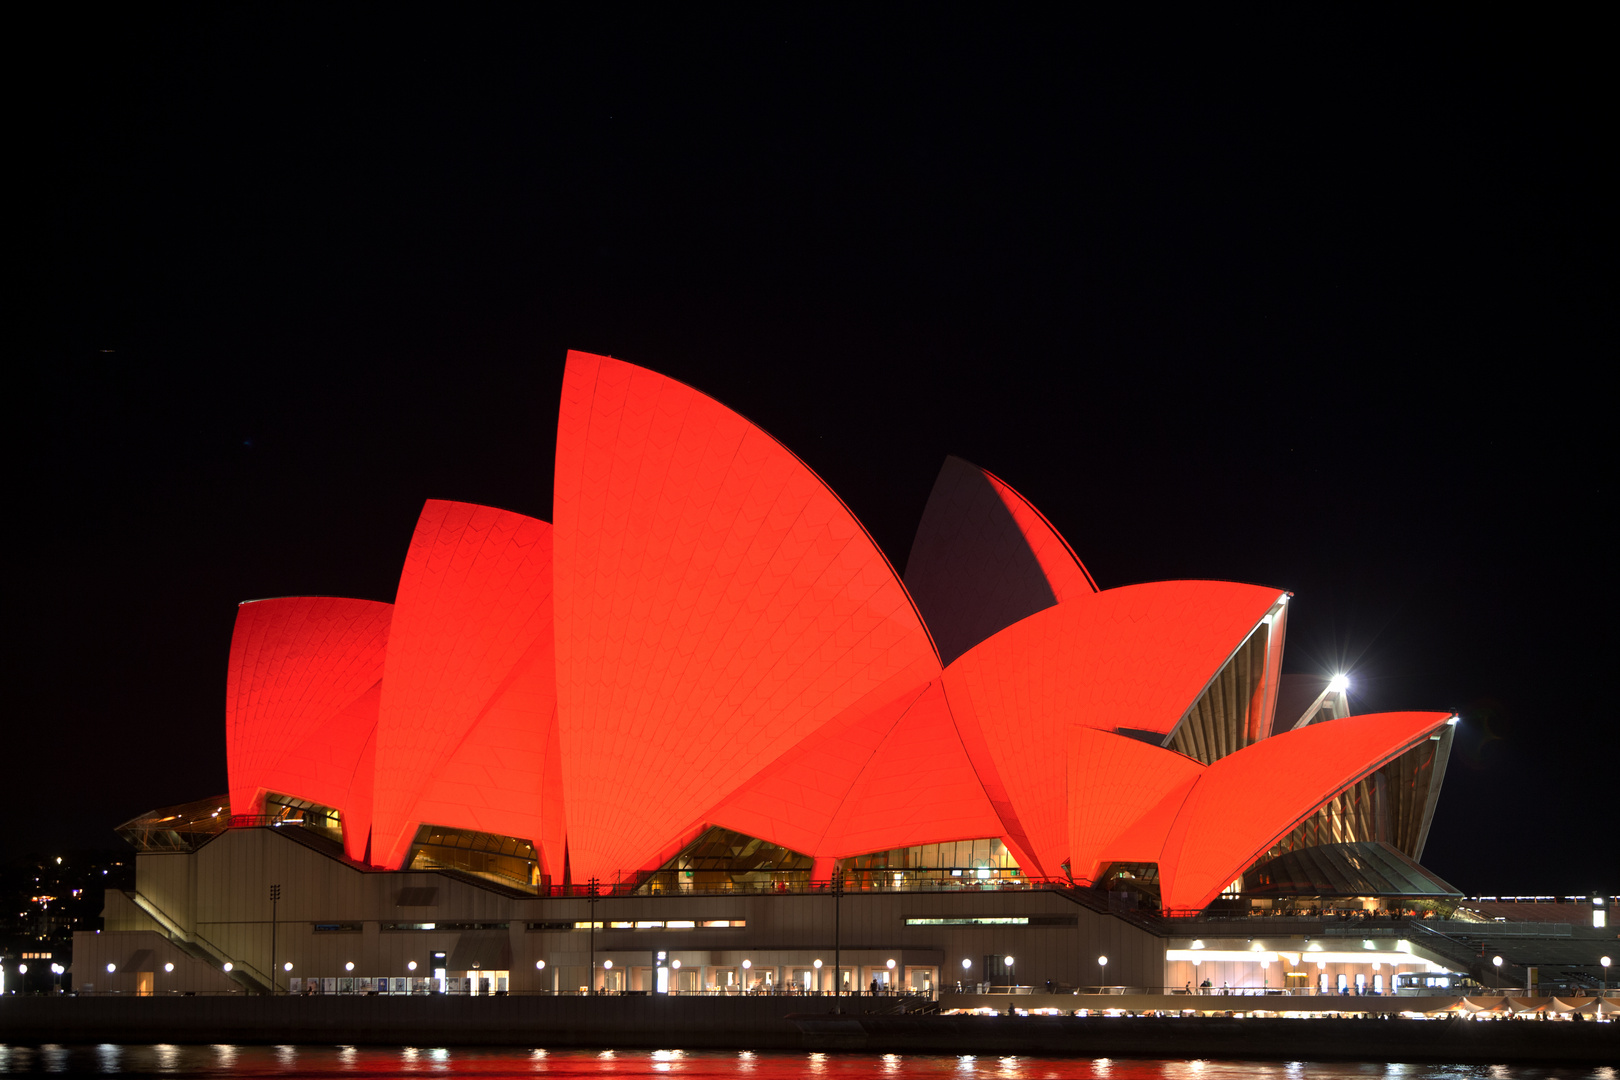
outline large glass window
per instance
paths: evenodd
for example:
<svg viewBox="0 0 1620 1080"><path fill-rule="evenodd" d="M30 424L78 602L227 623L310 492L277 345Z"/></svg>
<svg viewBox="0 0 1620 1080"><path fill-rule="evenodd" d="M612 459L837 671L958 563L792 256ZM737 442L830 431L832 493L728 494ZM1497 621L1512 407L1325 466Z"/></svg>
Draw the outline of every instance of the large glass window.
<svg viewBox="0 0 1620 1080"><path fill-rule="evenodd" d="M413 870L449 869L468 873L505 885L532 892L540 885L539 860L534 844L525 839L424 824L419 829L406 861L406 868Z"/></svg>

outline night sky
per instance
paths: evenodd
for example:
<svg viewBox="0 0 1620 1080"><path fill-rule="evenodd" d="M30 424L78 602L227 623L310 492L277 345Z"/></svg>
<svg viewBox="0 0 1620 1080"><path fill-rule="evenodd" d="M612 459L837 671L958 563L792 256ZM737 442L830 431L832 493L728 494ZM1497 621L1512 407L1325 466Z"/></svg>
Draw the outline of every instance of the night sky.
<svg viewBox="0 0 1620 1080"><path fill-rule="evenodd" d="M684 380L752 418L804 458L861 517L898 569L945 454L982 464L1020 490L1065 534L1102 587L1170 578L1234 579L1294 590L1285 670L1352 674L1355 709L1457 709L1464 720L1424 862L1469 894L1620 891L1616 806L1613 374L1613 73L1598 27L1565 22L1377 24L1288 13L1199 24L970 19L944 8L891 9L893 22L803 8L767 21L645 21L634 7L589 24L528 18L514 6L464 13L262 6L252 9L76 9L14 44L28 85L14 100L18 291L7 401L9 495L0 855L118 844L111 827L141 811L225 790L223 691L235 604L248 598L324 593L389 600L420 504L428 497L482 502L549 519L557 392L566 348L608 353Z"/></svg>

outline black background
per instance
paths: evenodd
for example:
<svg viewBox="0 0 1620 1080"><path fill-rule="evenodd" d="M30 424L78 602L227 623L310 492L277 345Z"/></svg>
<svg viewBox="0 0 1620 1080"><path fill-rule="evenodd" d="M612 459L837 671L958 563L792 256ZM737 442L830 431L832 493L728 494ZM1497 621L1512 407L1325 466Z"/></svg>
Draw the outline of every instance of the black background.
<svg viewBox="0 0 1620 1080"><path fill-rule="evenodd" d="M803 457L860 515L898 568L944 454L982 464L1024 492L1068 538L1102 586L1186 577L1246 580L1295 590L1286 669L1351 673L1357 709L1457 708L1464 722L1424 862L1469 893L1620 892L1614 834L1613 435L1613 80L1598 28L1542 11L1522 21L1373 22L1276 12L1190 26L1161 11L1135 24L966 17L937 7L650 22L628 8L589 25L521 14L269 7L68 12L18 38L13 216L23 268L6 410L11 469L0 854L114 843L110 827L144 809L223 792L225 659L237 601L293 593L388 599L423 498L481 501L549 519L556 400L565 348L606 352L684 380L753 418Z"/></svg>

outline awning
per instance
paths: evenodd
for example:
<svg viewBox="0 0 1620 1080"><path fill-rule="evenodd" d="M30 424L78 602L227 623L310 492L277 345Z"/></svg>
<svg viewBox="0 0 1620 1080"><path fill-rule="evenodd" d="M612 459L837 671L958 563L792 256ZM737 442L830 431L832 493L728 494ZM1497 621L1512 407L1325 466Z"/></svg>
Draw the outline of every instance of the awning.
<svg viewBox="0 0 1620 1080"><path fill-rule="evenodd" d="M461 933L446 965L450 971L480 970L509 970L511 965L510 936L506 930L478 930Z"/></svg>
<svg viewBox="0 0 1620 1080"><path fill-rule="evenodd" d="M1462 893L1388 843L1375 841L1319 845L1290 851L1254 866L1243 875L1243 893L1251 897L1460 897Z"/></svg>

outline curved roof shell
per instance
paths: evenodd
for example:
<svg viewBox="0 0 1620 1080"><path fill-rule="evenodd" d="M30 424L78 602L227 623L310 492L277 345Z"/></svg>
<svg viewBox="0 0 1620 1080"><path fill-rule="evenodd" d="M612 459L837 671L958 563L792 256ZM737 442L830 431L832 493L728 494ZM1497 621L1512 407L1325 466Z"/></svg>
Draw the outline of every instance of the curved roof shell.
<svg viewBox="0 0 1620 1080"><path fill-rule="evenodd" d="M1281 614L1280 589L1213 581L1156 582L1101 591L1045 516L994 475L949 458L929 502L906 572L918 603L848 507L800 460L748 420L682 383L609 357L569 353L557 430L554 524L495 508L437 500L425 504L407 554L395 603L299 597L242 606L233 639L226 708L233 806L252 809L273 791L339 808L350 854L387 868L403 865L422 826L501 834L534 842L545 874L581 882L654 869L705 828L718 826L812 857L821 873L835 859L931 843L999 838L1026 874L1091 881L1112 861L1157 862L1166 904L1199 907L1324 803L1424 738L1446 715L1413 713L1341 719L1271 736L1279 630L1255 646L1257 627ZM1221 724L1244 724L1244 736L1207 765L1165 746L1217 689ZM1248 681L1217 680L1248 642Z"/></svg>

